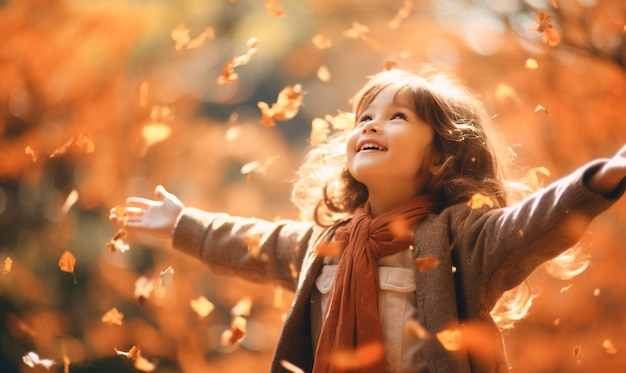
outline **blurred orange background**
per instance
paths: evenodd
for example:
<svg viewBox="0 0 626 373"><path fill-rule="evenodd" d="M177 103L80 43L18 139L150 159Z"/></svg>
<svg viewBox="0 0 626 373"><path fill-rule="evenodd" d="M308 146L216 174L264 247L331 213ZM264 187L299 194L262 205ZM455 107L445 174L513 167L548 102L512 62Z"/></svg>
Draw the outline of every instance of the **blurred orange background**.
<svg viewBox="0 0 626 373"><path fill-rule="evenodd" d="M42 367L28 368L21 357L32 351L57 363L49 371L92 372L135 371L132 361L115 353L140 345L142 356L156 365L155 372L267 371L283 317L293 295L273 286L217 276L197 261L171 250L170 243L139 236L128 236L129 252L110 252L105 246L118 229L107 221L108 210L130 195L149 197L160 183L190 206L267 219L299 217L289 200L290 184L311 139L312 120L350 110L350 98L368 77L392 62L408 69L426 62L455 73L477 92L494 118L494 124L517 165L550 169L545 183L563 176L591 159L610 156L626 143L626 3L621 0L486 1L230 0L198 1L0 0L0 261L13 263L0 277L0 371L5 372L48 371ZM582 241L583 251L591 256L590 268L571 280L554 279L541 267L535 275L541 291L528 316L504 335L513 372L615 372L626 366L626 203L623 199L593 222ZM283 87L301 84L304 100L295 117L264 127L257 102L274 103ZM233 347L220 344L220 335L232 322L232 308L245 298L251 301L245 340ZM138 277L152 278L170 266L175 270L171 286L143 303L133 295ZM216 309L203 319L189 305L202 295L211 301ZM246 54L249 60L239 60L230 82L219 82L226 63ZM67 250L77 259L72 274L60 270L59 258ZM113 307L124 314L122 325L109 325L100 319Z"/></svg>

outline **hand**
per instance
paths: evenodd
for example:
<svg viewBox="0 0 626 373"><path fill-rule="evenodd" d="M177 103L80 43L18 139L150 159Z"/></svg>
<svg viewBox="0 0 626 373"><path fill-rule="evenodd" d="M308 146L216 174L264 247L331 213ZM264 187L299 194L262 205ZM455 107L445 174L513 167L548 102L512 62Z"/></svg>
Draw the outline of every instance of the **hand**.
<svg viewBox="0 0 626 373"><path fill-rule="evenodd" d="M156 236L162 238L171 239L173 234L173 229L179 214L185 206L176 196L166 191L164 187L160 185L155 188L155 194L156 200L152 200L138 197L129 197L123 205L117 206L110 210L109 219L127 229Z"/></svg>
<svg viewBox="0 0 626 373"><path fill-rule="evenodd" d="M626 177L626 144L592 176L587 183L588 188L593 191L608 196L614 192L619 185Z"/></svg>

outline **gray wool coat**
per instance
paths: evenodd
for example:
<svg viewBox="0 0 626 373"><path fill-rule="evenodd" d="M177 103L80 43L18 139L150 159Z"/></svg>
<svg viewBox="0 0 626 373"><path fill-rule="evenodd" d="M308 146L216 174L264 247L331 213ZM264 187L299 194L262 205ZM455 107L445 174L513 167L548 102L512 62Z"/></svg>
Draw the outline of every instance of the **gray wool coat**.
<svg viewBox="0 0 626 373"><path fill-rule="evenodd" d="M422 272L415 270L415 277L418 321L430 334L418 353L415 372L503 372L508 370L501 336L489 313L504 292L518 285L540 264L556 256L577 242L593 218L610 207L624 192L623 186L610 198L593 193L586 188L583 181L603 164L596 160L527 197L520 203L501 209L471 209L465 204L453 205L436 214L431 214L414 228L413 254L416 259L431 256L439 260L439 265ZM311 292L323 263L314 250L317 244L332 239L335 227L323 228L308 222L286 221L271 222L259 219L235 217L222 213L211 213L192 208L185 208L179 217L174 231L173 247L205 262L217 274L234 275L253 281L271 281L296 292L278 342L270 372L286 372L280 362L286 360L308 372L312 370L313 358L311 331ZM466 322L478 322L485 328L497 347L489 354L446 350L435 336L438 332ZM259 238L260 252L247 249L251 237Z"/></svg>

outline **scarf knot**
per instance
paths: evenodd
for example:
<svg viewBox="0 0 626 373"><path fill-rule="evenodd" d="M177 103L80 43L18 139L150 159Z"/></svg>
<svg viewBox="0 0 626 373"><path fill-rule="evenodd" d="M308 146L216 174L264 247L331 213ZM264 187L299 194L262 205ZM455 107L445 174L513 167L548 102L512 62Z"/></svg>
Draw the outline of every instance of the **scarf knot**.
<svg viewBox="0 0 626 373"><path fill-rule="evenodd" d="M346 371L332 362L337 353L349 353L366 346L380 346L379 351L382 351L382 331L378 306L379 283L378 270L378 260L383 257L394 254L409 247L413 239L411 228L428 214L436 209L436 200L430 195L420 195L406 204L373 218L369 214L369 203L356 209L349 223L337 229L335 239L343 249L339 262L315 356L313 373ZM385 370L384 354L367 366L356 366L349 371L360 372L380 372Z"/></svg>

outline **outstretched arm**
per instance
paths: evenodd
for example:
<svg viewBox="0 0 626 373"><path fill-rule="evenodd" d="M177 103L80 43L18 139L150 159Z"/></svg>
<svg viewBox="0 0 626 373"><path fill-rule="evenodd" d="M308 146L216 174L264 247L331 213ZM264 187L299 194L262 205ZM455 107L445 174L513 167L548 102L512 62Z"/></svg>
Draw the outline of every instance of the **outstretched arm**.
<svg viewBox="0 0 626 373"><path fill-rule="evenodd" d="M185 206L176 196L166 191L164 187L160 185L155 188L155 200L136 197L130 197L126 200L125 204L112 208L109 215L109 220L113 221L129 230L149 234L154 236L171 240L174 226L179 215Z"/></svg>
<svg viewBox="0 0 626 373"><path fill-rule="evenodd" d="M611 196L622 182L626 179L626 144L595 173L586 181L586 186L592 191L607 196Z"/></svg>

